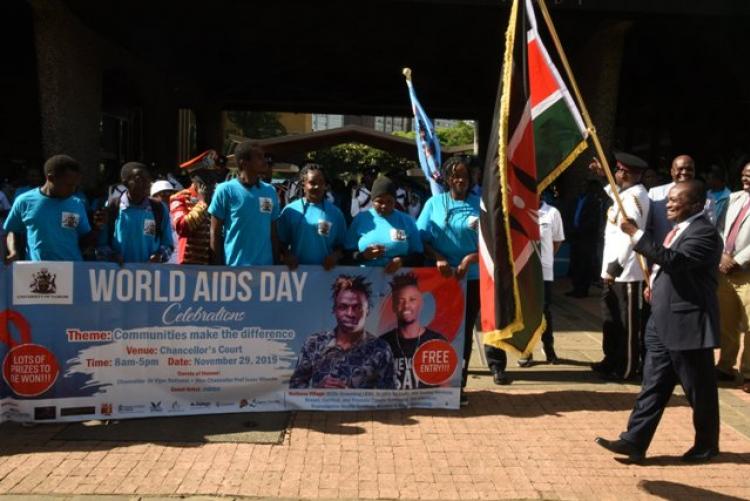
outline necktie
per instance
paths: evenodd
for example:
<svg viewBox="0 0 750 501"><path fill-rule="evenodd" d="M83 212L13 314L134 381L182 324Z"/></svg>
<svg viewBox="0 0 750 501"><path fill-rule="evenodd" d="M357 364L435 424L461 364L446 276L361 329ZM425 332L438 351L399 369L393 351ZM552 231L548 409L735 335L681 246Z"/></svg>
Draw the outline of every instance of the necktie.
<svg viewBox="0 0 750 501"><path fill-rule="evenodd" d="M671 244L678 232L678 225L675 225L669 233L665 237L662 245L666 248L670 248ZM660 269L660 265L654 263L648 282L649 286L652 287L656 277Z"/></svg>
<svg viewBox="0 0 750 501"><path fill-rule="evenodd" d="M676 225L666 236L663 243L663 246L669 248L672 242L672 241L676 235L678 230L678 226Z"/></svg>
<svg viewBox="0 0 750 501"><path fill-rule="evenodd" d="M750 209L750 197L744 204L742 209L734 221L732 225L729 233L726 240L724 252L725 253L730 255L734 252L736 239L739 232L740 227L745 217Z"/></svg>

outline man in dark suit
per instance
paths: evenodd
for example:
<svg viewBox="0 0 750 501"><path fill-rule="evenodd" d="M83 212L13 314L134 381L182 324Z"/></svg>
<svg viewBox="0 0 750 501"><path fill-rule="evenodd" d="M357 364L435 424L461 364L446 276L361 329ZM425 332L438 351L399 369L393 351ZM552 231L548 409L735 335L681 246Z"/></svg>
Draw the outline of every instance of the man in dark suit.
<svg viewBox="0 0 750 501"><path fill-rule="evenodd" d="M596 439L597 443L610 451L628 456L631 461L638 462L642 460L656 430L659 421L677 382L681 384L693 411L693 421L696 433L694 445L682 456L685 462L705 462L718 454L719 424L718 392L713 363L713 349L719 345L719 316L717 296L717 270L722 250L722 241L716 230L703 213L706 195L701 181L691 180L676 184L668 193L667 216L675 225L661 245L629 221L621 223L621 229L636 242L635 250L654 263L650 280L651 288L645 291L645 297L651 301L652 311L645 333L646 354L642 386L625 431L618 440Z"/></svg>
<svg viewBox="0 0 750 501"><path fill-rule="evenodd" d="M599 194L602 190L599 180L593 179L586 182L585 190L576 200L570 211L570 217L566 226L565 231L570 243L570 268L569 275L574 288L565 295L575 297L587 297L590 286L595 273L598 275L598 270L595 271L596 256L598 244L600 239L600 228L603 217Z"/></svg>

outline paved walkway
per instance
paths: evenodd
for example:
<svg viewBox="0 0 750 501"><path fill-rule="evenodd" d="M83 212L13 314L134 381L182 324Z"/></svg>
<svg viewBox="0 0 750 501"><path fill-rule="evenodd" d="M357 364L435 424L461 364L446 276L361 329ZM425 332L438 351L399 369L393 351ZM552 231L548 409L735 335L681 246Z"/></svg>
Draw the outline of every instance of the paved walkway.
<svg viewBox="0 0 750 501"><path fill-rule="evenodd" d="M76 495L123 495L131 499L176 495L322 499L605 499L661 498L668 499L750 499L750 396L731 386L720 390L722 418L721 455L708 465L692 466L681 463L678 458L692 443L691 413L684 398L676 394L665 414L644 466L622 464L592 442L595 436L616 437L625 424L638 386L599 382L584 365L600 357L596 299L569 301L560 296L556 310L558 355L571 362L560 366L539 364L527 369L513 369L514 384L504 387L495 386L476 355L469 385L470 405L458 411L396 411L337 413L296 412L281 444L68 442L52 439L61 426L49 425L27 429L3 427L0 439L0 493L23 499L36 494L53 494L69 499Z"/></svg>

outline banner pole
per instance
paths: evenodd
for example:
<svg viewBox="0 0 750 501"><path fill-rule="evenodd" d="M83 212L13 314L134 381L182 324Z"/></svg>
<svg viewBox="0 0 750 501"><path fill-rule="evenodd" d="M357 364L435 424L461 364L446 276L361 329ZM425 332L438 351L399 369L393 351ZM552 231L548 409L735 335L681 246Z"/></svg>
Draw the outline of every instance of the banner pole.
<svg viewBox="0 0 750 501"><path fill-rule="evenodd" d="M612 192L614 199L619 211L626 218L628 217L618 192L617 188L607 157L604 153L598 134L586 107L566 55L564 51L544 0L537 0L541 12L547 26L572 88L583 119L594 144L596 151ZM646 280L648 281L649 274L643 256L637 254L639 264Z"/></svg>

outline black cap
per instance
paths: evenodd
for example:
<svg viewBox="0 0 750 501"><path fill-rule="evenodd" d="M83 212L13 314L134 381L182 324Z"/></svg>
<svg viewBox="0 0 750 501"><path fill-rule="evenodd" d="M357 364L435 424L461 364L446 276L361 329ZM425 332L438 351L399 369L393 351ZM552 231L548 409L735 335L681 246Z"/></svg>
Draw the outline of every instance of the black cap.
<svg viewBox="0 0 750 501"><path fill-rule="evenodd" d="M648 164L644 160L639 157L632 154L627 153L623 152L615 152L614 155L617 162L619 168L628 171L630 170L635 171L641 171L647 168Z"/></svg>
<svg viewBox="0 0 750 501"><path fill-rule="evenodd" d="M395 197L396 193L396 186L390 178L383 176L379 176L374 182L370 194L372 200L380 196L385 194L389 194Z"/></svg>

